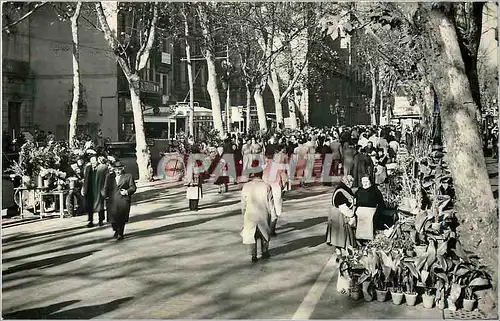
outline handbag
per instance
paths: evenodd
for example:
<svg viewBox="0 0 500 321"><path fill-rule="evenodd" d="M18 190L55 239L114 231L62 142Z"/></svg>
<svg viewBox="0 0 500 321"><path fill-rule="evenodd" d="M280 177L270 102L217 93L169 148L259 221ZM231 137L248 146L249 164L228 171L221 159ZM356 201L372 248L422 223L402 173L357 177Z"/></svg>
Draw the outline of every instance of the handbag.
<svg viewBox="0 0 500 321"><path fill-rule="evenodd" d="M186 198L189 199L199 199L199 187L197 186L188 186L186 190Z"/></svg>

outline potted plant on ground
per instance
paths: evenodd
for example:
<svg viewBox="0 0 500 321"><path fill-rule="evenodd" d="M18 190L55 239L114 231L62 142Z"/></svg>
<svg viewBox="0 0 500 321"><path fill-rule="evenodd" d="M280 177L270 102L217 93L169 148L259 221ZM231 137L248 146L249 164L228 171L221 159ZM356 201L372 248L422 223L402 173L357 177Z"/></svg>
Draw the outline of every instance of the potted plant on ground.
<svg viewBox="0 0 500 321"><path fill-rule="evenodd" d="M374 285L375 283L377 301L381 302L385 302L387 298L388 291L387 284L390 279L391 271L392 271L390 266L386 265L388 263L383 263L387 256L383 250L377 252L379 259L377 263L377 272L374 277Z"/></svg>
<svg viewBox="0 0 500 321"><path fill-rule="evenodd" d="M474 291L479 288L483 288L491 286L491 277L485 269L485 266L479 265L478 263L469 261L470 262L463 262L458 265L455 273L458 284L464 287L465 289L464 293L465 295L463 302L463 306L466 311L471 311L473 310L477 300L477 298Z"/></svg>
<svg viewBox="0 0 500 321"><path fill-rule="evenodd" d="M360 262L364 268L364 272L358 281L362 287L363 297L365 301L369 302L373 301L375 295L374 290L374 284L373 280L377 273L377 262L378 258L376 252L372 248L372 251L367 251L360 260Z"/></svg>
<svg viewBox="0 0 500 321"><path fill-rule="evenodd" d="M391 294L392 300L395 305L400 305L404 296L403 291L403 270L402 265L399 260L399 262L395 263L395 270L392 271L392 277L393 283L392 281L393 286L391 290Z"/></svg>
<svg viewBox="0 0 500 321"><path fill-rule="evenodd" d="M415 288L416 282L419 276L419 274L415 266L414 262L403 262L404 268L404 272L403 283L405 288L405 292L404 292L406 304L409 306L415 306L417 299L418 295Z"/></svg>

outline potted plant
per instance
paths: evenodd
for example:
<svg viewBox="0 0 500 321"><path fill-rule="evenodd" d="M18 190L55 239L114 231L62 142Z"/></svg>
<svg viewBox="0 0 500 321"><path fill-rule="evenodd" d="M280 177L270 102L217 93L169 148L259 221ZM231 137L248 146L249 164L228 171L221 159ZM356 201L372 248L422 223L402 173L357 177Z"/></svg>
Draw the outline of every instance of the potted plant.
<svg viewBox="0 0 500 321"><path fill-rule="evenodd" d="M368 251L361 257L360 262L364 268L364 272L361 276L358 281L362 287L363 297L365 301L369 302L373 301L375 296L374 289L374 284L373 280L377 273L377 262L378 258L376 252L372 248L372 251Z"/></svg>
<svg viewBox="0 0 500 321"><path fill-rule="evenodd" d="M406 304L409 306L415 306L417 299L418 295L415 289L415 285L419 275L414 263L415 262L403 262L404 267L404 271L403 282L405 288L405 292L404 292Z"/></svg>
<svg viewBox="0 0 500 321"><path fill-rule="evenodd" d="M403 291L403 276L404 278L403 271L401 264L402 265L400 262L395 265L395 269L392 274L393 278L393 286L391 290L391 294L392 300L394 305L400 305L404 296Z"/></svg>
<svg viewBox="0 0 500 321"><path fill-rule="evenodd" d="M471 287L466 287L465 290L465 296L463 300L463 308L467 311L473 311L477 300L475 295Z"/></svg>
<svg viewBox="0 0 500 321"><path fill-rule="evenodd" d="M465 288L464 292L465 296L463 302L463 307L468 311L472 311L477 300L476 296L474 292L476 288L483 288L491 286L491 277L485 269L485 266L480 265L476 262L469 261L467 262L463 262L459 264L455 270L454 274L459 285Z"/></svg>
<svg viewBox="0 0 500 321"><path fill-rule="evenodd" d="M375 274L374 279L376 290L377 301L381 302L385 302L387 298L388 291L387 284L390 279L392 269L391 268L391 262L389 257L383 250L379 250L377 253L380 259L378 263L377 273Z"/></svg>

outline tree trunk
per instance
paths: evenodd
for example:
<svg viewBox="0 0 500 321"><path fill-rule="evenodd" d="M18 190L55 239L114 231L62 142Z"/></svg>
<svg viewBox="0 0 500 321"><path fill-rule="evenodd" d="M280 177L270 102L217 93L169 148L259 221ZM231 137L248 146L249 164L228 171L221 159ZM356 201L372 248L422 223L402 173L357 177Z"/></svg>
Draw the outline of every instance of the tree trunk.
<svg viewBox="0 0 500 321"><path fill-rule="evenodd" d="M76 134L78 115L78 110L80 99L80 87L79 54L78 21L80 14L82 3L78 1L75 11L73 15L70 19L71 24L72 40L72 52L73 74L73 93L71 113L69 124L69 144L72 149L74 146Z"/></svg>
<svg viewBox="0 0 500 321"><path fill-rule="evenodd" d="M194 137L194 83L192 69L192 65L190 48L190 43L189 39L190 35L188 19L185 6L182 11L182 14L184 18L184 27L185 47L187 67L188 74L189 94L189 103L190 107L189 122L189 135Z"/></svg>
<svg viewBox="0 0 500 321"><path fill-rule="evenodd" d="M271 71L270 76L268 83L273 95L275 106L276 120L279 128L279 125L283 124L283 111L281 101L281 97L279 81L278 77L277 72L274 67Z"/></svg>
<svg viewBox="0 0 500 321"><path fill-rule="evenodd" d="M292 130L296 130L298 127L297 119L296 110L297 109L294 97L295 97L295 89L293 95L288 95L287 97L289 112L290 123L290 127Z"/></svg>
<svg viewBox="0 0 500 321"><path fill-rule="evenodd" d="M369 111L371 119L371 125L376 125L377 121L376 120L376 115L375 111L376 107L377 89L376 74L376 69L374 65L370 63L370 73L372 90L370 103L369 106Z"/></svg>
<svg viewBox="0 0 500 321"><path fill-rule="evenodd" d="M216 82L217 76L215 62L215 58L210 50L206 50L205 56L206 56L208 75L207 86L207 90L209 94L211 102L212 112L214 123L214 128L218 131L221 137L224 133L220 102L220 97Z"/></svg>
<svg viewBox="0 0 500 321"><path fill-rule="evenodd" d="M387 123L387 115L386 104L384 104L384 89L380 88L379 93L380 98L379 99L380 106L379 108L380 112L379 119L379 125L381 126L385 126Z"/></svg>
<svg viewBox="0 0 500 321"><path fill-rule="evenodd" d="M251 115L251 90L249 85L247 83L246 88L246 128L246 132L248 135L250 131Z"/></svg>
<svg viewBox="0 0 500 321"><path fill-rule="evenodd" d="M129 87L134 120L134 124L136 145L136 155L139 173L139 181L151 181L153 177L153 172L151 164L150 152L146 140L144 128L144 121L141 102L139 97L140 93L140 88L139 84L140 80L138 75L131 75L129 79Z"/></svg>
<svg viewBox="0 0 500 321"><path fill-rule="evenodd" d="M264 106L263 95L263 88L262 86L258 86L255 91L254 94L254 98L256 105L258 118L259 126L260 131L264 131L263 132L267 131L267 123L265 110Z"/></svg>
<svg viewBox="0 0 500 321"><path fill-rule="evenodd" d="M232 118L231 111L232 113L231 106L230 87L230 82L228 81L227 85L226 96L226 115L227 127L227 131L228 135L231 133L232 129ZM228 78L229 80L229 75L228 74Z"/></svg>
<svg viewBox="0 0 500 321"><path fill-rule="evenodd" d="M481 258L488 266L496 271L497 267L497 254L498 220L496 204L490 184L480 138L478 132L478 124L476 118L477 106L474 101L457 37L455 26L446 15L434 9L429 15L430 19L429 32L436 35L440 50L440 56L435 60L431 70L438 98L442 123L443 135L446 143L449 167L451 171L456 192L461 230L466 246Z"/></svg>

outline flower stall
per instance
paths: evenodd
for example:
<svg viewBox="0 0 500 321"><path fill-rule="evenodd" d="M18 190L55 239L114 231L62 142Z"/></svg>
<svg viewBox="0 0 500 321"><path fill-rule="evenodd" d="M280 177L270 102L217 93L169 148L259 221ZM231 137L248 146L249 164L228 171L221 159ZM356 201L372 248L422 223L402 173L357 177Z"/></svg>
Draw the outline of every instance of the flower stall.
<svg viewBox="0 0 500 321"><path fill-rule="evenodd" d="M398 164L391 172L387 185L381 189L388 206L397 208L398 218L394 225L386 230L377 232L374 240L355 248L349 248L338 257L340 271L338 283L350 285L346 293L353 299L360 299L359 292L366 301L385 301L390 297L393 303L400 305L404 300L409 307L415 305L420 295L424 308L433 308L472 311L477 305L476 291L490 287L492 281L490 276L474 254L466 252L462 246L459 235L456 231L458 223L453 206L454 193L451 176L443 159L443 154L433 152L429 156L420 158L415 162L409 158L398 160Z"/></svg>
<svg viewBox="0 0 500 321"><path fill-rule="evenodd" d="M10 175L13 180L17 177L21 178L20 186L14 190L16 190L15 202L24 209L32 210L35 214L41 201L40 197L41 193L47 193L53 191L64 191L69 187L74 185L74 165L80 159L87 159L92 147L92 142L76 142L75 147L70 149L66 142L57 142L51 141L44 145L32 141L28 141L21 147L18 160L11 167L6 170Z"/></svg>

